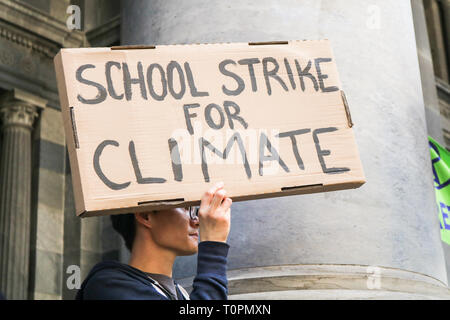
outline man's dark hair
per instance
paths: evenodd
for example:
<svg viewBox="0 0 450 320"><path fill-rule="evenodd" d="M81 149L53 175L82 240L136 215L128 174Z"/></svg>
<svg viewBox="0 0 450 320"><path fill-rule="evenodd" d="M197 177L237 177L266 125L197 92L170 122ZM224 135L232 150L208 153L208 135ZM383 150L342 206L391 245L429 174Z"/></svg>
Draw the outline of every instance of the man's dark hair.
<svg viewBox="0 0 450 320"><path fill-rule="evenodd" d="M113 228L122 236L125 242L125 245L130 252L131 252L136 232L135 215L132 213L128 214L124 214L110 215L111 219Z"/></svg>

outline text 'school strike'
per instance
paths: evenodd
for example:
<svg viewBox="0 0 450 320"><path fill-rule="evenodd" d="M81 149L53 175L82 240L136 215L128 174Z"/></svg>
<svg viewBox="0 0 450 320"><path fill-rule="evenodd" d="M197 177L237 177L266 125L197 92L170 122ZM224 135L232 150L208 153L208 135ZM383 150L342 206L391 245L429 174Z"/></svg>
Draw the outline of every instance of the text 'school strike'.
<svg viewBox="0 0 450 320"><path fill-rule="evenodd" d="M176 61L171 61L165 68L157 63L152 63L146 66L139 62L132 66L125 62L109 61L103 65L85 64L78 67L76 71L76 79L82 84L93 87L98 91L90 97L80 93L76 97L82 104L98 104L106 100L108 95L113 99L120 100L125 99L129 101L133 99L137 93L132 91L132 85L138 85L140 89L140 96L145 100L152 99L156 101L163 101L169 95L175 99L180 100L185 96L188 86L191 97L200 97L209 96L208 92L197 88L192 70L189 62L184 62L183 67ZM264 90L271 96L273 86L280 86L284 91L295 90L306 91L308 82L311 90L325 92L331 92L340 90L335 86L326 86L324 81L329 75L322 73L322 64L331 62L332 58L317 58L309 61L302 66L298 60L285 58L279 61L272 57L266 57L262 59L256 58L249 58L236 61L229 59L219 62L218 69L221 74L234 80L236 84L232 87L223 85L222 90L226 96L236 96L247 90L254 92ZM100 68L106 79L101 83L94 81L90 77L92 71L98 72ZM113 86L113 77L121 77L123 87ZM264 83L258 83L258 79L264 79ZM248 74L249 81L244 81ZM263 76L257 74L258 70ZM262 69L257 66L262 64Z"/></svg>

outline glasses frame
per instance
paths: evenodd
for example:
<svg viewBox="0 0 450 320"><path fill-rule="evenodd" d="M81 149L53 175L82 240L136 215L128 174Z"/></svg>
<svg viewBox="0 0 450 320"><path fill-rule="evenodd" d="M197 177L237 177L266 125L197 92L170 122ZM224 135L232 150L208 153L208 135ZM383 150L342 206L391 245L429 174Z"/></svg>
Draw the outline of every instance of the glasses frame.
<svg viewBox="0 0 450 320"><path fill-rule="evenodd" d="M198 214L199 208L198 206L190 206L188 209L190 219L193 220L197 219L198 218Z"/></svg>

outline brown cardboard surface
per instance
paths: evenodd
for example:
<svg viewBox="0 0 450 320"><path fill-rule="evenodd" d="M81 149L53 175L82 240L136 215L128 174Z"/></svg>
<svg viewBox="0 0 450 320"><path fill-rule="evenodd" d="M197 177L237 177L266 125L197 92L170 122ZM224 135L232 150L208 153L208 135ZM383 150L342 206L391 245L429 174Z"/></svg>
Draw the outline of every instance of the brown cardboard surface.
<svg viewBox="0 0 450 320"><path fill-rule="evenodd" d="M236 201L356 188L362 185L365 180L354 137L349 109L343 93L330 43L326 40L264 43L250 43L152 46L76 49L62 49L54 59L73 180L77 215L87 216L129 212L197 204L209 185L223 180L229 197Z"/></svg>

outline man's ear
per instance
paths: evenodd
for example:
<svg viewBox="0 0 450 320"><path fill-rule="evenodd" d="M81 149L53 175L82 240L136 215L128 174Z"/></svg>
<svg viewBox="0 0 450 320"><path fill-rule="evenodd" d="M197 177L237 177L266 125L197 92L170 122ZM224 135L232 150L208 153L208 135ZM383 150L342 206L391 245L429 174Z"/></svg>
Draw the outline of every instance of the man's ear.
<svg viewBox="0 0 450 320"><path fill-rule="evenodd" d="M142 212L138 213L135 213L135 218L137 222L147 228L152 228L152 215L148 212Z"/></svg>

